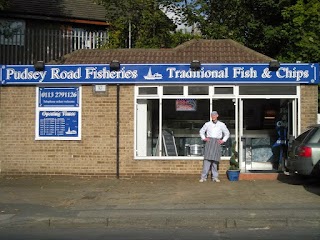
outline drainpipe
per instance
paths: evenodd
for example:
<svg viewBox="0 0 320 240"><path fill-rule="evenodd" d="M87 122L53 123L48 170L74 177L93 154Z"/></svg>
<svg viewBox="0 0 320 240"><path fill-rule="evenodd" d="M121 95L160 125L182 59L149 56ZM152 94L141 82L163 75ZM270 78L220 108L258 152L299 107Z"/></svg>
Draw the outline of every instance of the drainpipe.
<svg viewBox="0 0 320 240"><path fill-rule="evenodd" d="M120 86L121 85L117 84L117 121L117 127L116 125L117 131L117 135L116 152L116 175L119 180L120 175L119 172L119 142L120 134L119 136L120 130L119 126L120 124L120 119L119 115L120 107L120 97L119 99L120 91Z"/></svg>

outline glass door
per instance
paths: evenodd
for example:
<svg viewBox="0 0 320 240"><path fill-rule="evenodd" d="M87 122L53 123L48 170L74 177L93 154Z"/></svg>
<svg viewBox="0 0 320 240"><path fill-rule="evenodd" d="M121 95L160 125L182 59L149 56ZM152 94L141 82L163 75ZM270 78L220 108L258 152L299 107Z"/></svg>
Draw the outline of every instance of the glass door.
<svg viewBox="0 0 320 240"><path fill-rule="evenodd" d="M239 158L241 170L247 172L264 171L268 172L273 171L277 171L282 168L283 163L283 159L286 155L287 141L290 135L295 136L297 131L297 124L298 120L297 115L297 110L296 99L282 99L276 98L272 99L266 98L262 99L252 98L239 98Z"/></svg>

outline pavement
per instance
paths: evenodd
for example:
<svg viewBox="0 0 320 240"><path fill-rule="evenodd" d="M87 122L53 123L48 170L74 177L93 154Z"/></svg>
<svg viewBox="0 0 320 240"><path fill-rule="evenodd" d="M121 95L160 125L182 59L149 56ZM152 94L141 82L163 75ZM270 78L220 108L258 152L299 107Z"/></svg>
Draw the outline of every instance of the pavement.
<svg viewBox="0 0 320 240"><path fill-rule="evenodd" d="M320 179L304 178L279 174L278 178L274 180L250 180L230 181L226 178L222 178L220 183L208 181L203 183L198 182L198 176L153 178L133 178L129 179L68 177L64 176L0 176L0 228L13 227L95 227L118 228L232 228L312 227L320 228Z"/></svg>

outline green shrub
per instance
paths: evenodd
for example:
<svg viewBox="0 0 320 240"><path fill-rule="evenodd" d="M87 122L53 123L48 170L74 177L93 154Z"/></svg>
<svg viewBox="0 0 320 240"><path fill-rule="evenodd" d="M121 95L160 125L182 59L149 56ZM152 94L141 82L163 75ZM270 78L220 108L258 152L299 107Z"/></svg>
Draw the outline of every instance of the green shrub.
<svg viewBox="0 0 320 240"><path fill-rule="evenodd" d="M231 147L232 153L230 159L230 163L229 170L239 170L238 154L238 152L236 150L236 141L234 141L232 145L232 149Z"/></svg>

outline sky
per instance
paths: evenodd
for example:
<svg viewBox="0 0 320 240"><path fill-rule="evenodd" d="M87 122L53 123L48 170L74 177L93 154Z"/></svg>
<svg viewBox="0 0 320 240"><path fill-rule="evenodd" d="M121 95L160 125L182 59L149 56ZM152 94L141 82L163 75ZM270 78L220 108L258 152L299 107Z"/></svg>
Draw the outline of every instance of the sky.
<svg viewBox="0 0 320 240"><path fill-rule="evenodd" d="M187 32L191 32L192 28L191 26L188 26L184 24L180 24L176 22L178 21L174 21L174 22L177 26L177 30L185 30ZM178 17L174 12L172 12L164 11L167 9L161 9L168 17L169 19L174 20Z"/></svg>

